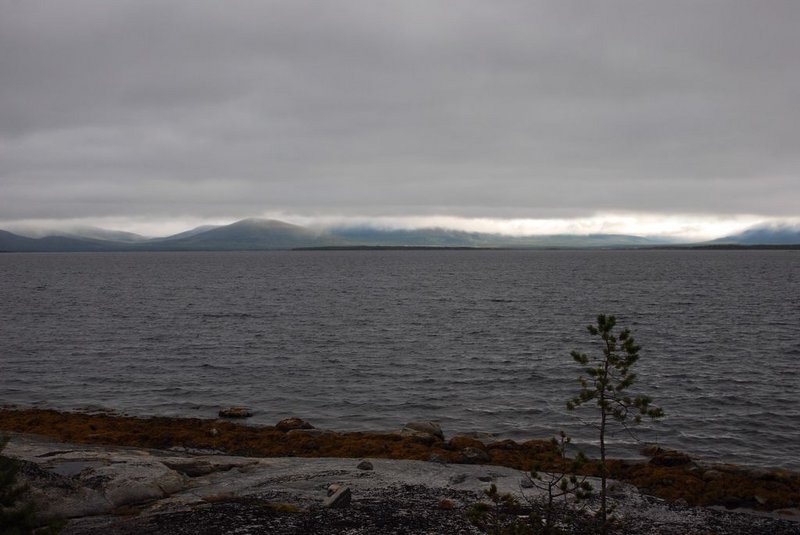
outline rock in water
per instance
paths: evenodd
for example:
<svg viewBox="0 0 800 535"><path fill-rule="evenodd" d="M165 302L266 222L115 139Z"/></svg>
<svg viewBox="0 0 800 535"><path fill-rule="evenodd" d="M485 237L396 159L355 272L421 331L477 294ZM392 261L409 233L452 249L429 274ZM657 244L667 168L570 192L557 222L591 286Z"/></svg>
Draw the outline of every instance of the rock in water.
<svg viewBox="0 0 800 535"><path fill-rule="evenodd" d="M413 435L417 434L430 435L444 441L444 436L441 428L438 423L431 421L413 421L406 424L401 431L404 434L408 434Z"/></svg>
<svg viewBox="0 0 800 535"><path fill-rule="evenodd" d="M244 407L239 406L235 406L225 409L221 409L218 413L219 417L228 418L247 418L253 416L253 413L248 409Z"/></svg>
<svg viewBox="0 0 800 535"><path fill-rule="evenodd" d="M331 495L325 499L323 505L327 508L342 508L346 507L350 504L352 497L350 487L342 486Z"/></svg>
<svg viewBox="0 0 800 535"><path fill-rule="evenodd" d="M302 429L314 429L314 427L308 422L296 417L291 417L282 420L276 424L276 429L283 432L287 432L291 430Z"/></svg>

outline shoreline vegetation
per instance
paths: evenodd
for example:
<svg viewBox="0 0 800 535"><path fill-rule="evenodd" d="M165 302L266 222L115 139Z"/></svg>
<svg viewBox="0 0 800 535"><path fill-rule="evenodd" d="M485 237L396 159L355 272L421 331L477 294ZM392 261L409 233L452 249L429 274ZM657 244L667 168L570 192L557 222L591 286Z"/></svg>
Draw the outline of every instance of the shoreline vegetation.
<svg viewBox="0 0 800 535"><path fill-rule="evenodd" d="M29 408L1 408L0 413L0 434L13 433L40 435L62 442L107 446L121 446L257 457L365 458L430 461L445 463L494 465L523 470L536 466L546 471L564 471L569 460L562 459L549 439L524 441L496 440L478 436L444 436L442 432L418 431L409 428L396 432L339 432L317 429L300 419L290 417L274 426L252 426L220 419L161 417L138 417L105 413L88 413ZM650 447L641 452L649 459L638 461L611 459L607 463L610 477L637 487L644 493L672 502L692 506L719 506L777 512L800 507L800 474L786 470L755 468L729 464L698 463L682 452ZM589 462L583 470L585 475L596 476L596 464Z"/></svg>

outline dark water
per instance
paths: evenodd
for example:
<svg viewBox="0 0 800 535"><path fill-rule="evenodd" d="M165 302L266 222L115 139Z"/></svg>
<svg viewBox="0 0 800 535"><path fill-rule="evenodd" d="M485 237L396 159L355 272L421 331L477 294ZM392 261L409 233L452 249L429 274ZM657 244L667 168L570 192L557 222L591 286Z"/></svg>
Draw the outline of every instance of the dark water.
<svg viewBox="0 0 800 535"><path fill-rule="evenodd" d="M0 402L64 408L103 407L132 413L213 417L219 407L243 403L258 412L252 422L270 424L285 416L300 415L318 426L339 429L395 429L414 418L440 419L447 435L478 429L514 438L547 437L563 428L590 449L594 435L575 417L591 418L590 411L567 412L563 402L577 391L577 368L569 356L570 349L592 350L585 327L599 311L617 314L621 325L630 326L643 349L634 390L652 395L669 416L641 436L707 459L800 468L800 253L789 251L342 251L336 252L56 254L0 254ZM612 451L619 456L634 451L630 435L616 432Z"/></svg>

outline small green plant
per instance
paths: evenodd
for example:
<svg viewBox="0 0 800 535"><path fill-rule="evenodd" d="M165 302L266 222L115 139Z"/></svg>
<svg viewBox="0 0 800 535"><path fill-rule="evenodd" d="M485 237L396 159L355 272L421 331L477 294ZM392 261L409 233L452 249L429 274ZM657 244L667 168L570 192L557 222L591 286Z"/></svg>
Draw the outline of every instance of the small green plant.
<svg viewBox="0 0 800 535"><path fill-rule="evenodd" d="M537 531L543 535L556 535L561 532L556 526L556 519L570 517L575 518L580 508L575 506L592 496L592 487L585 476L578 475L588 461L580 450L572 460L567 457L567 447L571 440L562 430L557 438L552 438L552 444L555 452L559 458L562 471L556 472L542 472L541 464L534 465L528 478L530 485L546 493L542 496L534 499L526 499L535 511L533 521L541 529Z"/></svg>
<svg viewBox="0 0 800 535"><path fill-rule="evenodd" d="M616 421L627 429L629 420L638 425L644 416L654 419L664 416L662 409L651 406L651 398L641 395L632 397L624 392L635 382L636 375L629 370L638 360L641 347L636 344L629 329L624 329L615 336L616 317L601 314L597 318L597 324L586 327L591 336L599 338L600 354L591 356L573 350L570 355L582 368L585 375L579 377L581 389L577 396L567 401L567 410L574 410L583 404L593 404L596 408L599 421L597 425L600 445L600 460L598 466L601 478L600 507L599 512L602 534L608 533L609 521L609 508L607 502L607 488L608 468L606 460L606 435L609 422Z"/></svg>
<svg viewBox="0 0 800 535"><path fill-rule="evenodd" d="M34 509L31 505L22 501L26 488L16 482L20 464L14 459L0 455L0 535L23 535L31 533L35 527L34 520ZM8 442L8 437L0 437L0 453Z"/></svg>
<svg viewBox="0 0 800 535"><path fill-rule="evenodd" d="M466 513L470 522L482 531L491 535L533 535L533 531L527 517L523 519L520 518L521 509L519 501L510 493L500 493L494 483L483 492L490 502L479 502L471 506Z"/></svg>

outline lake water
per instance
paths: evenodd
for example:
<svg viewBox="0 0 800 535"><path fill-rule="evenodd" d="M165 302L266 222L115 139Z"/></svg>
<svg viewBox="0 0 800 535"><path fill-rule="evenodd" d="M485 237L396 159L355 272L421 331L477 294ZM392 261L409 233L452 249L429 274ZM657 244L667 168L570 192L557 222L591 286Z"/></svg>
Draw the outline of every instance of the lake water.
<svg viewBox="0 0 800 535"><path fill-rule="evenodd" d="M690 452L700 458L800 469L800 251L657 251L319 251L228 253L0 254L0 404L62 408L111 408L132 414L214 417L218 408L241 404L255 409L254 424L270 424L294 414L322 427L343 430L392 430L413 419L439 419L447 436L469 431L487 431L515 439L548 437L563 428L592 454L594 432L578 419L592 420L591 410L565 411L565 400L577 392L579 369L569 356L571 350L593 351L586 327L600 311L617 315L619 325L631 327L642 349L634 391L649 394L667 413L666 419L641 431L641 438ZM627 456L638 449L629 433L612 434L612 455Z"/></svg>

